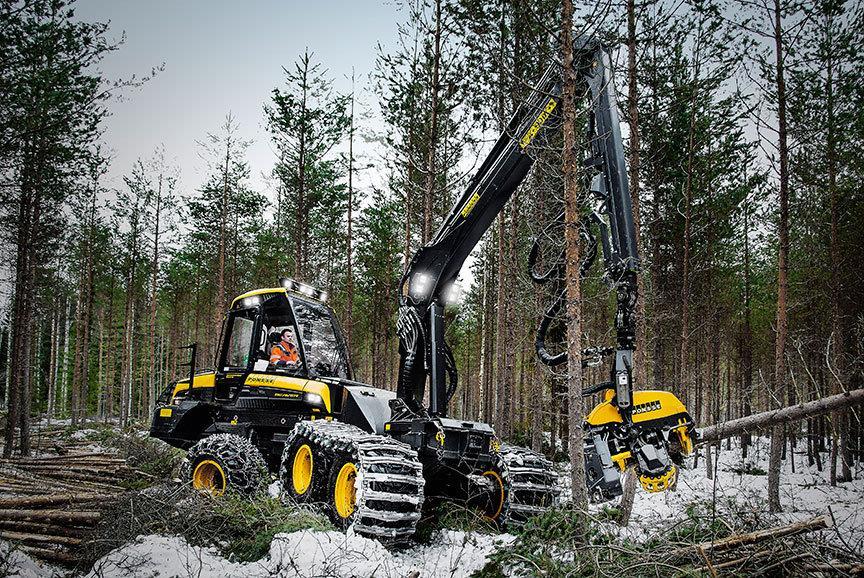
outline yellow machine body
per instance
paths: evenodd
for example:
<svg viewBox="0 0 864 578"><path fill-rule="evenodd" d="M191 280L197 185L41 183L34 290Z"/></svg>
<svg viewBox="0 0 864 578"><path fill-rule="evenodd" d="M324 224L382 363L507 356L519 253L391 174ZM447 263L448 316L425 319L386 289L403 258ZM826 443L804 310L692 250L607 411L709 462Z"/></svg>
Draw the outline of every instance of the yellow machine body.
<svg viewBox="0 0 864 578"><path fill-rule="evenodd" d="M633 392L633 404L632 419L633 423L641 423L673 417L687 412L686 407L675 395L667 391L651 390ZM617 407L613 404L611 399L607 399L596 406L586 417L586 421L593 426L598 426L624 422Z"/></svg>
<svg viewBox="0 0 864 578"><path fill-rule="evenodd" d="M286 396L306 394L314 394L320 396L328 413L331 409L331 400L330 389L327 384L320 381L288 376L281 376L252 373L245 379L245 385L252 387L261 387L284 390ZM197 373L192 384L192 389L207 388L215 388L215 372ZM172 403L176 403L178 396L182 397L187 394L190 387L188 378L177 382L172 395Z"/></svg>

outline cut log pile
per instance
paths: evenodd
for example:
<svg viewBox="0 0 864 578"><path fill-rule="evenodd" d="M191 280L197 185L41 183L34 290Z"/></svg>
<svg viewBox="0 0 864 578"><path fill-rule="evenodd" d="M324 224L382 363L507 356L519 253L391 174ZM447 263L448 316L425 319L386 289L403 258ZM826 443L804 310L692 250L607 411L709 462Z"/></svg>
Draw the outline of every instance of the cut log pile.
<svg viewBox="0 0 864 578"><path fill-rule="evenodd" d="M125 491L123 481L145 478L152 479L150 475L130 467L122 457L102 451L84 451L93 441L71 440L67 441L51 440L41 448L59 454L7 459L0 459L0 539L7 540L29 555L54 563L75 564L78 560L76 552L102 517L101 508Z"/></svg>

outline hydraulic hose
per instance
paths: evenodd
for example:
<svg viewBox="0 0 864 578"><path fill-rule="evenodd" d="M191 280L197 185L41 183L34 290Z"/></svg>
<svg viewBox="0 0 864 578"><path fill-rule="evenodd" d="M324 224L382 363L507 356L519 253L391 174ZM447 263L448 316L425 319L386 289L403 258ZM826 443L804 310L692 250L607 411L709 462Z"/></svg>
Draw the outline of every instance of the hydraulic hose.
<svg viewBox="0 0 864 578"><path fill-rule="evenodd" d="M563 309L566 298L566 288L556 298L544 314L536 332L535 348L539 361L548 366L557 366L567 362L567 352L565 351L553 355L549 353L546 347L546 337L550 326ZM591 232L586 222L582 221L580 225L580 237L585 242L586 250L580 263L579 272L580 278L584 278L596 259L598 244L596 238ZM535 238L529 257L528 263L530 276L537 284L544 284L551 278L553 273L558 272L556 277L560 278L564 268L564 261L563 256L546 272L542 274L537 274L534 269L539 252L539 238ZM563 212L556 220L563 216Z"/></svg>

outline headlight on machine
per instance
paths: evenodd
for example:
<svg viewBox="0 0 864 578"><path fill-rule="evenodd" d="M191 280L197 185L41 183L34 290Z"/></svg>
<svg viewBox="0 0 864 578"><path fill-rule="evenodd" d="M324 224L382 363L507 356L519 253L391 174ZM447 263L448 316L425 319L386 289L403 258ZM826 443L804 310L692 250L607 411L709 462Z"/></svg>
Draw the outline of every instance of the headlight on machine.
<svg viewBox="0 0 864 578"><path fill-rule="evenodd" d="M323 405L323 399L321 395L313 393L306 393L304 396L304 401L311 405Z"/></svg>

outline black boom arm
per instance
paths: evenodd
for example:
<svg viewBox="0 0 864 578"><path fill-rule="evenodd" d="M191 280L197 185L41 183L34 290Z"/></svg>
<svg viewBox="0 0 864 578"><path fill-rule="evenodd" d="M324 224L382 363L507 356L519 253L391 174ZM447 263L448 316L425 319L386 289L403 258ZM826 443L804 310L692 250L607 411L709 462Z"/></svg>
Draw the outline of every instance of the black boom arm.
<svg viewBox="0 0 864 578"><path fill-rule="evenodd" d="M528 150L534 139L543 139L560 128L561 86L560 64L555 63L549 67L527 100L515 114L431 241L414 255L400 282L400 306L397 330L400 341L400 368L397 395L415 413L422 413L427 375L430 381L428 414L444 416L456 386L456 371L451 352L444 340L444 301L464 262L529 171L534 161ZM589 136L592 154L586 163L591 175L591 189L598 204L592 218L599 226L607 277L617 288L619 306L616 321L618 337L614 380L618 387L619 406L626 410L630 403L630 374L635 335L633 314L636 298L636 276L639 266L630 198L614 88L612 84L609 55L596 39L579 38L573 44L592 104ZM561 355L552 357L561 362Z"/></svg>

